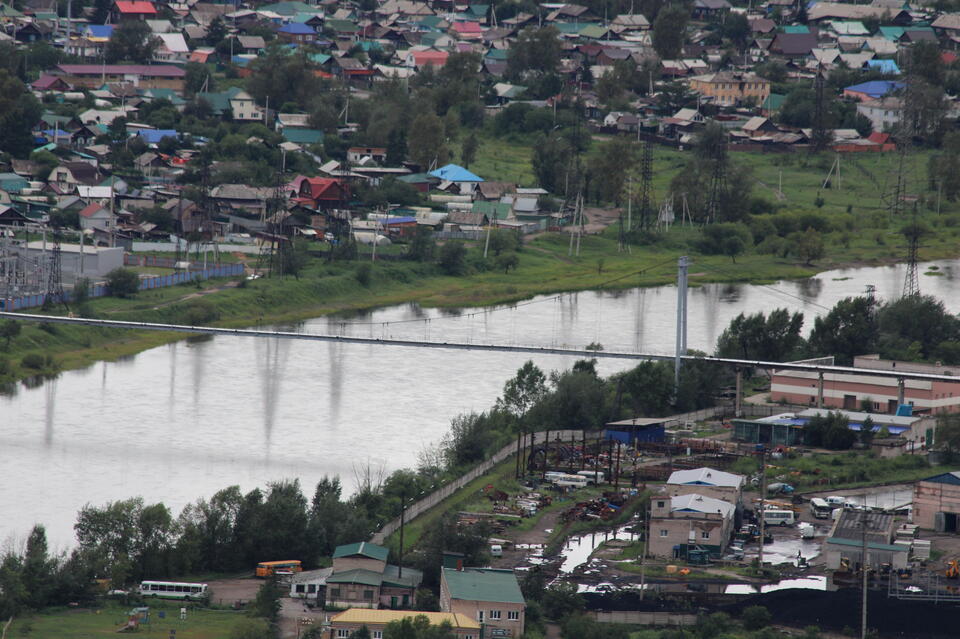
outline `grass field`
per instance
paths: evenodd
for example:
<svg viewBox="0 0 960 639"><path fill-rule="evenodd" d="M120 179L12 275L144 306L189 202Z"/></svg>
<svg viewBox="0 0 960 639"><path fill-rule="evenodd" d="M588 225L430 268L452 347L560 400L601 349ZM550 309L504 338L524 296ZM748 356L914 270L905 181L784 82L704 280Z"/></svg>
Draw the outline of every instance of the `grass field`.
<svg viewBox="0 0 960 639"><path fill-rule="evenodd" d="M116 636L119 628L125 623L131 607L124 607L117 604L110 604L101 609L55 609L29 617L16 618L7 633L7 638L52 639L91 639ZM142 626L136 634L166 638L172 636L170 630L176 630L176 639L224 639L230 635L231 630L243 617L242 613L217 610L189 609L185 622L179 619L180 603L166 602L158 604L150 603L150 623ZM165 619L159 619L159 611L165 612Z"/></svg>

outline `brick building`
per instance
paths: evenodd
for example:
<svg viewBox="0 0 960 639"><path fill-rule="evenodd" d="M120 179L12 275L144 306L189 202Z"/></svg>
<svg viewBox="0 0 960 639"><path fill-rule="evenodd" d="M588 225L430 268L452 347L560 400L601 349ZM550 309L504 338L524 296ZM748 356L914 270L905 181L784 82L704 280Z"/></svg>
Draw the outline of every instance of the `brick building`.
<svg viewBox="0 0 960 639"><path fill-rule="evenodd" d="M913 498L913 523L925 529L935 530L939 532L960 532L960 471L954 471L924 479L915 483Z"/></svg>
<svg viewBox="0 0 960 639"><path fill-rule="evenodd" d="M771 85L769 81L753 73L738 73L724 71L695 76L690 79L690 89L700 95L713 98L715 104L722 106L736 106L751 100L757 105L762 104L771 93Z"/></svg>
<svg viewBox="0 0 960 639"><path fill-rule="evenodd" d="M510 570L483 568L461 568L442 568L441 580L440 607L442 611L462 615L475 620L481 624L484 637L519 637L524 634L525 614L525 601L514 572Z"/></svg>

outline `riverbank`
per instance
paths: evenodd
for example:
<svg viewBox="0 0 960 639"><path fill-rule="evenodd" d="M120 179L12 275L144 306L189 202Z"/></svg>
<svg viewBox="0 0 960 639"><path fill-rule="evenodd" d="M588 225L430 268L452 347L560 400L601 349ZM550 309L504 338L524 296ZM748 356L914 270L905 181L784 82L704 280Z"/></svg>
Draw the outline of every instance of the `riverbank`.
<svg viewBox="0 0 960 639"><path fill-rule="evenodd" d="M611 290L668 285L675 281L677 257L688 252L685 244L695 229L676 229L656 247L634 247L631 253L616 252L616 241L607 233L583 239L580 256L568 257L569 235L545 234L525 245L519 253L519 266L510 272L482 270L479 246L468 251L467 262L474 265L471 274L457 277L442 274L436 265L405 261L327 263L313 258L297 277L226 281L215 280L141 292L129 299L105 298L90 301L86 309L91 316L114 319L238 327L293 323L330 314L360 314L382 307L407 304L439 308L461 308L509 304L541 295L593 290ZM114 361L185 337L181 334L23 324L21 333L0 347L0 382L36 379L38 374L85 367L97 361ZM898 254L868 238L858 238L844 251L838 251L810 266L768 254L748 254L733 260L722 256L695 256L690 276L691 285L711 283L768 283L783 279L802 279L831 269L896 263ZM948 232L926 245L921 256L926 260L957 257L957 244ZM52 370L40 371L24 364L23 358L34 352L55 358Z"/></svg>

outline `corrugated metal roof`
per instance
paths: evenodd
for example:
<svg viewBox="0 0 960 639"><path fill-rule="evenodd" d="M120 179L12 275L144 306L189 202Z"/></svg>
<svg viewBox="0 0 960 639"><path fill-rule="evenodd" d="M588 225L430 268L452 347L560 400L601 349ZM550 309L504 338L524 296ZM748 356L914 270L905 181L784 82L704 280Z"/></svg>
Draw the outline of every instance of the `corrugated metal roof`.
<svg viewBox="0 0 960 639"><path fill-rule="evenodd" d="M960 485L960 471L952 471L954 472L945 473L921 480L921 481L926 482L947 484L954 485Z"/></svg>
<svg viewBox="0 0 960 639"><path fill-rule="evenodd" d="M462 570L443 568L443 577L446 581L451 598L469 601L481 601L526 604L515 575L512 570L473 568L466 568Z"/></svg>
<svg viewBox="0 0 960 639"><path fill-rule="evenodd" d="M360 569L354 569L346 571L335 573L327 578L327 584L339 583L369 585L372 586L381 586L383 579L381 574L370 570Z"/></svg>
<svg viewBox="0 0 960 639"><path fill-rule="evenodd" d="M336 548L333 555L333 559L357 555L360 555L386 562L389 552L387 548L368 542L355 542L357 543L341 545Z"/></svg>

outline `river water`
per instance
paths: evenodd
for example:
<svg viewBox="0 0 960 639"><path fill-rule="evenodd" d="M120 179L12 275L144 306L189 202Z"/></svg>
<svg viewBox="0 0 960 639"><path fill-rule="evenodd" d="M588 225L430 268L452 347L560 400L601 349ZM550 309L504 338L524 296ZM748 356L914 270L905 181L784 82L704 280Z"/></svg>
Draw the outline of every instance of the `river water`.
<svg viewBox="0 0 960 639"><path fill-rule="evenodd" d="M0 398L0 467L5 486L0 492L0 539L22 540L35 522L46 524L52 547L73 545L72 525L79 507L140 495L149 502L162 501L178 513L184 505L235 483L246 491L281 478L299 478L308 496L321 475L340 475L348 494L356 484L357 473L368 467L383 473L416 464L419 452L442 437L456 414L487 409L498 396L504 383L528 357L517 353L473 352L222 337L198 341L186 341L155 348L125 360L62 373L58 379ZM611 292L588 292L536 299L513 307L465 311L460 314L408 305L388 308L349 318L319 318L288 329L310 332L519 344L584 346L595 341L607 348L667 354L673 351L676 289L667 286ZM878 295L889 300L900 295L904 273L902 265L826 272L813 279L767 285L707 285L689 290L689 347L710 351L720 333L738 313L786 307L804 312L809 321L844 297L863 293L867 285L876 286ZM960 308L960 296L956 296L960 261L937 262L941 276L921 276L922 292L939 296L956 313ZM546 370L569 368L570 357L537 356L537 363ZM628 367L631 363L601 360L598 368L606 375Z"/></svg>

